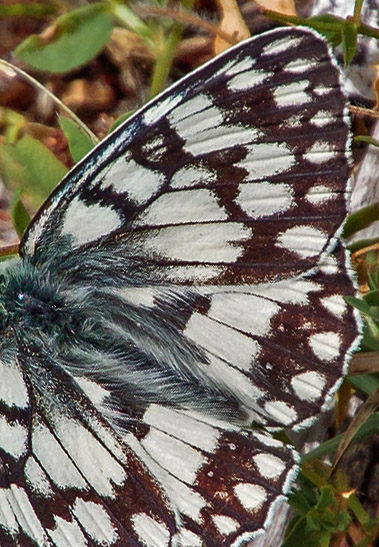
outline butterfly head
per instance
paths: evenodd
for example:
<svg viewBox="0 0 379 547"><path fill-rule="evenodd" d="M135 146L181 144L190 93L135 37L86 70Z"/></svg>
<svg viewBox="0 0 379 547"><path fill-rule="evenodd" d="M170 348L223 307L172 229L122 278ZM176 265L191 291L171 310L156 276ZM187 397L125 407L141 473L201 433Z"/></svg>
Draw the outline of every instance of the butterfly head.
<svg viewBox="0 0 379 547"><path fill-rule="evenodd" d="M43 275L27 260L13 262L2 271L0 278L0 294L3 305L0 310L0 332L3 346L4 340L15 337L41 338L54 336L54 331L61 331L63 324L67 322L67 317L65 313L65 302L59 287L48 274Z"/></svg>

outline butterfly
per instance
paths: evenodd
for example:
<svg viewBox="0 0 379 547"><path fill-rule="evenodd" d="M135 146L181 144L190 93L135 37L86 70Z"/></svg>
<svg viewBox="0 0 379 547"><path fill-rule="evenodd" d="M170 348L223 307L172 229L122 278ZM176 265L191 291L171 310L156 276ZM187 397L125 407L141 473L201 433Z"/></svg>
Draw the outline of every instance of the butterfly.
<svg viewBox="0 0 379 547"><path fill-rule="evenodd" d="M22 239L19 259L4 264L0 272L0 542L1 546L224 546L245 544L267 527L279 502L284 499L298 471L298 455L293 448L275 439L269 432L308 426L327 405L345 373L351 352L359 340L358 320L343 298L354 291L349 259L338 237L346 214L350 162L348 112L340 72L328 45L317 33L301 27L275 29L235 46L169 88L125 122L70 171L39 210Z"/></svg>

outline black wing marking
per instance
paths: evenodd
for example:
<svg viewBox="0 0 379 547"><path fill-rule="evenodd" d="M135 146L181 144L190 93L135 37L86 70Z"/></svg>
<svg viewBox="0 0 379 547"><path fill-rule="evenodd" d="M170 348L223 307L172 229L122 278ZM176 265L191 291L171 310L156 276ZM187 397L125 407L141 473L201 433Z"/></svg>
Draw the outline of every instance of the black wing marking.
<svg viewBox="0 0 379 547"><path fill-rule="evenodd" d="M274 30L237 46L175 85L140 111L98 147L68 175L38 213L22 242L22 254L38 254L63 255L85 250L96 252L107 250L117 253L122 268L145 281L170 281L173 277L183 283L249 283L297 274L315 265L321 255L334 245L334 237L346 214L346 186L349 168L349 123L339 70L325 42L312 31L298 28Z"/></svg>

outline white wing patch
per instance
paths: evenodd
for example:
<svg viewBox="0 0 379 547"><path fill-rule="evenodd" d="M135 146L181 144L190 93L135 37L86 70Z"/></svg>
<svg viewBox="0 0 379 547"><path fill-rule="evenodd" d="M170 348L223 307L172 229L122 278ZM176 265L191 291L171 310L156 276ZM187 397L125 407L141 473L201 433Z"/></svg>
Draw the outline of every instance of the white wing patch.
<svg viewBox="0 0 379 547"><path fill-rule="evenodd" d="M273 74L268 71L258 70L249 70L236 75L228 81L227 85L230 91L234 91L237 92L246 89L250 89L259 85L267 81L268 78Z"/></svg>
<svg viewBox="0 0 379 547"><path fill-rule="evenodd" d="M120 216L116 211L108 206L102 206L99 204L86 205L77 195L70 203L66 211L61 231L61 235L65 235L72 236L74 245L79 246L88 243L108 234L120 227L122 223Z"/></svg>
<svg viewBox="0 0 379 547"><path fill-rule="evenodd" d="M270 401L265 404L265 410L268 414L272 416L274 420L278 421L284 425L288 425L293 422L297 419L297 413L295 409L286 403L282 401Z"/></svg>
<svg viewBox="0 0 379 547"><path fill-rule="evenodd" d="M211 299L211 305L208 314L209 317L248 334L263 336L268 336L270 331L270 322L272 317L278 313L280 307L275 303L253 295L231 293L227 293L227 287L225 293L214 294ZM256 312L259 308L259 313Z"/></svg>
<svg viewBox="0 0 379 547"><path fill-rule="evenodd" d="M322 203L325 203L336 198L337 197L335 193L331 192L329 188L324 185L316 185L311 187L306 195L306 200L315 205L318 205Z"/></svg>
<svg viewBox="0 0 379 547"><path fill-rule="evenodd" d="M170 186L174 189L180 189L189 188L196 185L208 185L216 182L216 178L214 173L209 169L204 166L200 165L196 167L185 166L175 171L171 179Z"/></svg>
<svg viewBox="0 0 379 547"><path fill-rule="evenodd" d="M212 191L205 189L199 189L195 190L187 190L164 194L152 203L140 216L137 221L132 224L135 226L146 226L150 225L157 226L169 224L180 224L227 220L227 214L224 207L218 203L217 195Z"/></svg>
<svg viewBox="0 0 379 547"><path fill-rule="evenodd" d="M39 545L43 546L47 544L47 537L36 514L24 489L12 484L9 489L0 489L0 524L4 524L5 528L10 528L15 536L22 529L27 535Z"/></svg>
<svg viewBox="0 0 379 547"><path fill-rule="evenodd" d="M321 332L312 335L309 340L310 346L316 356L323 360L328 362L332 361L338 357L340 353L340 348L341 340L339 334L335 332Z"/></svg>
<svg viewBox="0 0 379 547"><path fill-rule="evenodd" d="M298 73L302 73L307 72L312 69L316 69L319 68L320 61L315 59L308 59L299 57L298 59L292 60L285 65L285 70L291 72Z"/></svg>
<svg viewBox="0 0 379 547"><path fill-rule="evenodd" d="M39 464L33 456L29 456L25 465L25 477L31 489L37 493L45 498L51 497L53 493L48 477Z"/></svg>
<svg viewBox="0 0 379 547"><path fill-rule="evenodd" d="M314 143L307 151L303 156L303 158L315 164L323 164L336 157L336 151L330 148L330 144L325 141L319 140Z"/></svg>
<svg viewBox="0 0 379 547"><path fill-rule="evenodd" d="M235 262L244 251L243 243L251 237L251 230L244 226L235 223L223 222L224 223L212 225L212 230L208 229L207 224L193 225L180 225L176 227L168 227L160 230L150 231L143 240L143 248L146 253L155 255L177 261L214 263L225 262Z"/></svg>
<svg viewBox="0 0 379 547"><path fill-rule="evenodd" d="M232 328L230 328L200 314L194 313L186 327L185 334L187 337L193 340L200 346L219 358L237 367L241 370L249 371L256 356L259 350L259 345L257 341L250 338ZM238 348L238 359L236 359L236 348Z"/></svg>
<svg viewBox="0 0 379 547"><path fill-rule="evenodd" d="M75 521L68 521L58 516L55 516L55 525L54 529L48 531L49 535L57 547L69 547L73 546L78 547L87 547L88 543L86 539L83 535L78 523Z"/></svg>
<svg viewBox="0 0 379 547"><path fill-rule="evenodd" d="M330 113L328 113L328 111L319 110L310 120L310 122L317 127L321 128L326 126L330 124L331 119L330 118Z"/></svg>
<svg viewBox="0 0 379 547"><path fill-rule="evenodd" d="M297 375L292 378L291 384L298 397L303 400L311 401L315 401L319 399L322 395L323 390L326 384L326 380L324 376L320 373L313 371L305 372Z"/></svg>
<svg viewBox="0 0 379 547"><path fill-rule="evenodd" d="M308 91L310 84L310 80L300 80L302 81L293 82L285 85L279 86L275 89L274 94L275 101L278 107L281 108L289 107L294 105L304 105L312 101L312 96Z"/></svg>
<svg viewBox="0 0 379 547"><path fill-rule="evenodd" d="M253 457L253 461L258 467L261 475L269 477L270 479L279 477L285 471L286 467L283 461L275 456L271 454L260 453Z"/></svg>
<svg viewBox="0 0 379 547"><path fill-rule="evenodd" d="M247 180L261 179L265 179L270 176L284 173L296 164L296 159L285 143L271 142L273 143L257 143L247 148L247 153L245 159L241 160L238 165L246 169L248 173L246 177Z"/></svg>
<svg viewBox="0 0 379 547"><path fill-rule="evenodd" d="M23 425L17 422L8 422L5 417L0 414L0 448L16 459L20 458L26 453L28 431Z"/></svg>
<svg viewBox="0 0 379 547"><path fill-rule="evenodd" d="M249 128L248 132L243 125L229 125L223 124L222 128L214 127L212 125L198 133L196 132L187 138L184 149L194 155L195 157L231 148L237 143L240 145L258 141L263 135L261 131L257 128Z"/></svg>
<svg viewBox="0 0 379 547"><path fill-rule="evenodd" d="M27 407L29 399L25 383L20 368L16 362L12 360L10 364L0 360L0 400L10 408L12 407L23 408Z"/></svg>
<svg viewBox="0 0 379 547"><path fill-rule="evenodd" d="M170 537L170 533L163 523L159 523L151 518L147 515L139 512L133 519L134 527L143 545L150 547L164 547L169 545Z"/></svg>
<svg viewBox="0 0 379 547"><path fill-rule="evenodd" d="M148 126L152 125L163 117L167 115L167 113L179 104L182 100L181 94L172 95L168 96L157 104L145 110L143 114L143 122Z"/></svg>
<svg viewBox="0 0 379 547"><path fill-rule="evenodd" d="M149 406L144 415L144 421L149 425L157 429L163 429L164 432L192 446L204 451L211 452L215 450L220 433L217 429L205 423L200 422L191 416L159 405L154 404Z"/></svg>
<svg viewBox="0 0 379 547"><path fill-rule="evenodd" d="M335 294L322 299L322 305L331 313L337 317L342 317L346 313L347 309L347 304L344 298L341 294Z"/></svg>
<svg viewBox="0 0 379 547"><path fill-rule="evenodd" d="M293 205L293 190L290 185L282 183L273 184L267 181L263 181L256 183L244 183L239 185L239 194L236 199L236 203L252 218L260 218L266 216L284 212L288 210Z"/></svg>
<svg viewBox="0 0 379 547"><path fill-rule="evenodd" d="M69 457L49 430L44 425L36 425L33 430L32 440L34 453L50 480L63 490L70 488L85 490L89 487L86 482L72 462Z"/></svg>
<svg viewBox="0 0 379 547"><path fill-rule="evenodd" d="M59 419L56 424L57 433L64 447L66 452L70 455L70 459L75 462L76 466L82 474L100 496L114 498L114 485L122 485L126 479L126 474L124 469L116 460L81 423L71 419ZM80 448L86 445L87 451L85 452Z"/></svg>
<svg viewBox="0 0 379 547"><path fill-rule="evenodd" d="M265 489L259 485L246 483L240 483L233 488L242 506L248 510L253 511L259 509L267 499L267 495Z"/></svg>
<svg viewBox="0 0 379 547"><path fill-rule="evenodd" d="M258 284L251 288L251 292L255 294L266 298L270 300L274 300L281 303L300 304L307 304L310 296L321 288L319 284L313 280L309 279L286 279L273 282ZM248 290L244 287L241 287L242 292ZM238 286L233 289L237 290Z"/></svg>
<svg viewBox="0 0 379 547"><path fill-rule="evenodd" d="M213 515L212 519L215 525L220 532L220 533L224 535L228 535L234 532L238 529L239 525L238 521L230 517L223 515Z"/></svg>
<svg viewBox="0 0 379 547"><path fill-rule="evenodd" d="M262 55L266 56L271 55L269 56L280 54L286 52L288 53L289 49L293 48L297 48L301 43L303 41L303 37L299 37L292 40L289 42L285 37L273 41L264 47L262 51Z"/></svg>
<svg viewBox="0 0 379 547"><path fill-rule="evenodd" d="M118 193L126 193L130 199L139 205L146 203L149 200L161 189L165 181L164 176L159 172L146 168L129 158L121 157L110 166L102 177L101 186L102 189L110 188Z"/></svg>
<svg viewBox="0 0 379 547"><path fill-rule="evenodd" d="M73 513L85 529L88 534L95 541L101 545L110 546L115 543L118 537L117 532L104 508L98 504L91 501L86 501L78 497L73 506Z"/></svg>
<svg viewBox="0 0 379 547"><path fill-rule="evenodd" d="M303 258L311 257L320 253L324 248L328 241L328 234L319 229L312 226L304 225L299 225L290 228L280 234L277 240L277 245L294 253Z"/></svg>

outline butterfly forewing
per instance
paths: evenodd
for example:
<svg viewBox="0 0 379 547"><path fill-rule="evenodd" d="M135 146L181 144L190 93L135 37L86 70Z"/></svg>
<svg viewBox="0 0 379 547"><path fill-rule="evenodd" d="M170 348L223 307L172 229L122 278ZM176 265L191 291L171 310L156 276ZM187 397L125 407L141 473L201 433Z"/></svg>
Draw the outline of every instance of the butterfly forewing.
<svg viewBox="0 0 379 547"><path fill-rule="evenodd" d="M0 545L84 545L211 546L244 544L268 525L275 507L288 490L296 472L296 452L281 443L249 429L253 422L261 428L303 427L323 409L340 382L358 338L357 321L342 297L355 291L345 250L337 239L346 212L349 126L339 70L326 43L317 33L301 28L273 30L235 47L171 87L128 120L72 170L38 212L21 243L22 263L9 268L2 279L4 305L9 307L0 364L0 450Z"/></svg>
<svg viewBox="0 0 379 547"><path fill-rule="evenodd" d="M61 245L62 252L94 245L116 245L136 272L151 281L198 282L256 283L261 280L291 276L317 264L320 254L333 244L333 236L346 215L345 191L348 172L347 145L349 133L345 98L341 89L340 73L325 42L308 31L297 29L280 29L232 49L218 59L181 81L137 114L88 157L60 187L39 213L39 222L30 229L23 240L23 252L30 252L49 236L56 249L56 239L63 238L68 245Z"/></svg>

